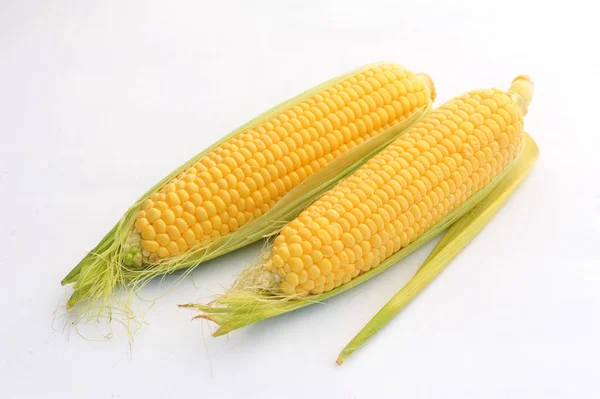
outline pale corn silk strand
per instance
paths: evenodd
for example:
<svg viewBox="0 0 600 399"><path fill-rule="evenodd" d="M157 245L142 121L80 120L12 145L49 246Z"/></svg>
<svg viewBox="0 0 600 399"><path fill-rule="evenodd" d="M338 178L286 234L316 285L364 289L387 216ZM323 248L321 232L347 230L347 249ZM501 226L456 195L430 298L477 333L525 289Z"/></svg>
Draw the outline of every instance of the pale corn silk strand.
<svg viewBox="0 0 600 399"><path fill-rule="evenodd" d="M497 89L474 91L453 99L439 108L366 164L358 171L325 195L282 230L271 252L242 274L232 288L209 305L189 305L203 312L200 316L221 325L215 334L219 335L259 320L292 310L337 294L381 272L381 268L391 266L390 260L396 261L441 231L485 197L511 168L523 147L523 117L531 100L533 86L527 76L519 76L513 82L509 91L505 93Z"/></svg>
<svg viewBox="0 0 600 399"><path fill-rule="evenodd" d="M153 277L192 267L276 232L316 198L339 180L357 168L428 112L435 92L431 79L425 74L414 75L397 64L380 63L367 66L322 84L274 108L233 132L183 165L161 181L132 206L106 237L63 279L63 284L75 283L75 290L68 303L68 309L79 303L85 303L75 315L92 319L112 312L112 304L122 309L124 314L131 314L131 297ZM123 286L122 296L116 295L116 286ZM189 274L189 268L177 281Z"/></svg>

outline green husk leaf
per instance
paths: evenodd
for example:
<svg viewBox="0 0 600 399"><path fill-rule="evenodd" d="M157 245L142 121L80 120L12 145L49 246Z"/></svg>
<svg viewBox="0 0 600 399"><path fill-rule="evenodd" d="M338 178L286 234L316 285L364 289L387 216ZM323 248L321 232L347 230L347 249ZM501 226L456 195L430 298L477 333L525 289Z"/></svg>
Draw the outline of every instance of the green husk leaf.
<svg viewBox="0 0 600 399"><path fill-rule="evenodd" d="M450 227L414 276L367 324L350 342L342 351L336 362L341 365L355 350L365 344L367 340L380 330L431 282L483 228L506 201L530 170L537 158L539 151L534 141L526 134L524 151L508 172L490 192Z"/></svg>
<svg viewBox="0 0 600 399"><path fill-rule="evenodd" d="M144 268L126 267L121 247L135 223L135 217L145 199L211 151L234 136L278 114L291 103L302 101L335 82L372 67L377 64L371 64L323 83L273 108L232 132L179 167L146 192L125 214L93 250L89 252L75 268L63 279L62 284L74 284L74 292L67 302L67 310L79 304L85 304L82 314L89 319L94 319L101 315L112 302L127 310L129 306L130 297L151 279L157 276L169 274L177 270L188 269L179 279L184 279L192 269L199 264L244 246L275 233L313 201L343 178L355 170L431 111L431 104L416 111L407 119L348 151L343 157L338 157L291 191L266 213L231 233L210 241L193 250L153 265L148 265ZM124 288L125 297L123 301L115 296L115 289L120 286Z"/></svg>
<svg viewBox="0 0 600 399"><path fill-rule="evenodd" d="M524 153L483 189L473 195L462 205L449 214L445 219L439 222L428 230L419 238L384 261L378 267L367 272L333 290L323 294L292 298L283 296L277 296L260 290L252 289L235 288L218 297L208 305L196 304L187 304L179 306L197 310L202 313L196 317L211 320L220 326L212 335L219 336L256 322L301 308L312 304L321 302L351 289L365 281L378 275L403 259L445 230L470 211L500 185L512 180L518 175L524 164L530 164L533 148L538 152L533 141L527 136Z"/></svg>

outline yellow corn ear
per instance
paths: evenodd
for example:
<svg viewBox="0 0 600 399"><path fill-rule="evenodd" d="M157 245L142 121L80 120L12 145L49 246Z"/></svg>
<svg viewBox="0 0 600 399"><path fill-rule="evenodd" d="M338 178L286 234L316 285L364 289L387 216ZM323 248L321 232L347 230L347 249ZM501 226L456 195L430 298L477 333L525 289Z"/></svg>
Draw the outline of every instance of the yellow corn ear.
<svg viewBox="0 0 600 399"><path fill-rule="evenodd" d="M131 287L139 287L151 277L194 266L202 262L233 250L277 231L316 198L343 177L354 170L428 112L435 92L431 79L425 74L415 75L398 64L379 63L364 67L318 86L274 108L233 132L177 169L142 196L100 243L63 279L63 284L75 283L75 291L69 300L68 308L86 299L101 301L101 309L111 299L114 287L127 281Z"/></svg>
<svg viewBox="0 0 600 399"><path fill-rule="evenodd" d="M496 89L473 91L445 103L369 161L356 172L322 197L286 226L275 240L270 261L266 264L284 294L318 294L329 291L376 267L385 259L409 244L484 187L520 154L523 141L523 117L528 101L519 94L514 99L511 93L519 93L530 85L528 80L517 78L508 94Z"/></svg>
<svg viewBox="0 0 600 399"><path fill-rule="evenodd" d="M146 199L136 217L135 232L140 236L144 263L153 263L163 258L178 254L205 242L237 230L241 226L265 213L281 198L332 160L372 137L398 124L430 102L430 82L394 64L382 64L364 70L321 90L305 100L292 103L285 110L228 140L200 159Z"/></svg>

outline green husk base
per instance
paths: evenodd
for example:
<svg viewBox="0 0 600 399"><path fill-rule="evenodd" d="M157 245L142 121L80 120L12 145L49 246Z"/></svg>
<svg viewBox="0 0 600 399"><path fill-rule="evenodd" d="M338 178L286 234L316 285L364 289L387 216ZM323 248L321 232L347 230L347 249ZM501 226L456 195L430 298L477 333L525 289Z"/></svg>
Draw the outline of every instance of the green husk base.
<svg viewBox="0 0 600 399"><path fill-rule="evenodd" d="M508 173L488 195L450 227L414 276L367 324L350 342L342 351L336 361L340 366L351 354L382 328L414 298L443 270L489 221L500 208L528 173L538 156L539 152L535 142L527 135L524 151Z"/></svg>
<svg viewBox="0 0 600 399"><path fill-rule="evenodd" d="M185 278L195 266L244 246L275 233L323 193L363 164L432 110L430 105L416 111L407 119L348 151L345 155L334 160L291 191L266 213L243 226L234 232L210 241L205 244L185 253L155 264L145 265L141 268L127 267L124 262L125 255L121 249L135 223L135 217L145 199L211 151L232 137L278 114L291 103L302 101L334 83L375 65L371 64L335 78L309 90L273 108L232 132L176 169L144 194L125 214L121 219L92 251L63 279L62 284L74 284L74 291L67 303L67 309L79 307L78 319L94 320L101 316L113 315L111 310L114 305L129 318L135 317L130 305L132 297L148 282L155 277L168 274L183 269L188 269L176 281ZM116 293L117 286L122 288L121 293Z"/></svg>
<svg viewBox="0 0 600 399"><path fill-rule="evenodd" d="M186 304L179 307L194 308L202 313L195 317L207 319L220 326L212 335L220 336L253 323L323 301L353 288L359 284L380 274L422 246L467 215L463 220L470 220L470 212L476 212L477 205L481 203L488 204L491 200L498 208L527 172L536 158L538 152L536 143L526 134L523 153L506 169L484 188L472 196L462 205L451 213L444 219L425 232L421 237L381 263L378 267L367 272L329 292L317 295L311 295L307 297L293 297L277 296L264 291L250 288L243 290L243 284L236 283L233 289L218 297L212 302L207 305L197 304ZM434 253L437 259L442 259L446 253L438 249ZM358 341L358 347L365 341ZM461 222L458 226L463 226L465 222ZM264 260L258 260L259 266ZM240 278L245 278L243 273Z"/></svg>

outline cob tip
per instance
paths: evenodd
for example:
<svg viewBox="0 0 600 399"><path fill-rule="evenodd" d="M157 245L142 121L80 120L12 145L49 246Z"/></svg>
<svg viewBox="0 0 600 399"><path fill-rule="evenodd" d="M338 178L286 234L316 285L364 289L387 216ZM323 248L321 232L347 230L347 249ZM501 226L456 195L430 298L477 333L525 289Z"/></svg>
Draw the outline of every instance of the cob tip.
<svg viewBox="0 0 600 399"><path fill-rule="evenodd" d="M429 89L431 97L431 102L435 101L436 95L436 89L434 84L433 81L430 76L424 73L420 73L416 74L416 76L419 80L423 82L428 89Z"/></svg>
<svg viewBox="0 0 600 399"><path fill-rule="evenodd" d="M527 114L528 108L532 100L533 94L533 83L529 75L518 75L512 82L509 91L508 91L512 98L519 107L524 117Z"/></svg>

